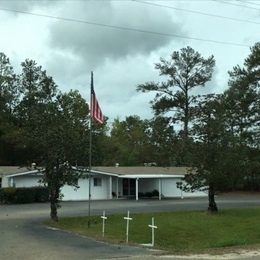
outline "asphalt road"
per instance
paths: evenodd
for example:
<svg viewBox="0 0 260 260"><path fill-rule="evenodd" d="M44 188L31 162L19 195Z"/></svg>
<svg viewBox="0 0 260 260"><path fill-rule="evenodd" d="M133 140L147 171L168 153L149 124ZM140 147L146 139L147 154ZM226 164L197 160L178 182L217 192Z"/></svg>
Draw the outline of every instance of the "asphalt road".
<svg viewBox="0 0 260 260"><path fill-rule="evenodd" d="M41 260L46 259L54 260L62 259L66 260L73 259L77 260L86 259L94 260L103 259L136 259L140 260L165 259L243 259L260 259L260 254L256 256L233 255L227 256L219 256L216 258L210 258L210 256L161 256L161 252L148 249L123 245L111 245L104 243L97 242L91 239L61 231L48 228L42 224L42 221L49 218L49 203L44 203L40 204L14 205L0 205L0 260L11 259ZM137 201L124 199L100 201L91 201L90 206L90 215L101 215L104 210L109 214L121 213L149 212L190 210L207 210L207 198L185 198L183 199L165 199L161 201L148 199L141 200ZM260 196L220 196L216 198L219 210L229 208L260 206ZM88 216L88 201L83 202L63 202L62 207L58 213L60 218L70 216Z"/></svg>

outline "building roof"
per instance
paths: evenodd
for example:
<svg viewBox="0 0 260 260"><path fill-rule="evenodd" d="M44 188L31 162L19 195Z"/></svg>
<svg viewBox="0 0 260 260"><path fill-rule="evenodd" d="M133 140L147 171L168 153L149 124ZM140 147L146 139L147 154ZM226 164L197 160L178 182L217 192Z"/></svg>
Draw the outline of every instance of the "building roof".
<svg viewBox="0 0 260 260"><path fill-rule="evenodd" d="M165 167L149 166L129 167L122 166L116 167L117 166L109 167L104 166L99 167L93 166L92 169L94 171L104 172L113 174L122 175L185 175L189 172L187 167Z"/></svg>
<svg viewBox="0 0 260 260"><path fill-rule="evenodd" d="M27 172L30 170L26 167L12 166L0 166L0 176L3 175L9 175L19 173Z"/></svg>
<svg viewBox="0 0 260 260"><path fill-rule="evenodd" d="M168 167L146 166L132 167L118 166L120 167L112 166L109 167L105 166L93 166L91 170L94 173L112 176L117 176L120 178L153 178L182 177L188 173L188 167ZM37 174L41 173L40 171L35 169L31 170L25 167L21 168L22 167L4 166L0 166L0 176L4 174L7 178L31 174Z"/></svg>

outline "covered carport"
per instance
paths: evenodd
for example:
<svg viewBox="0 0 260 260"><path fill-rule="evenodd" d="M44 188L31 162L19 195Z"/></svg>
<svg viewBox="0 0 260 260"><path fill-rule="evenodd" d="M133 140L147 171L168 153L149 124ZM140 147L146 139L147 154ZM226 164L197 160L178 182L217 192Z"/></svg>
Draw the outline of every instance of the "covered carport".
<svg viewBox="0 0 260 260"><path fill-rule="evenodd" d="M158 199L160 200L168 195L171 194L174 196L178 196L183 197L183 192L179 189L177 188L176 183L182 179L183 175L170 175L156 174L158 175L150 174L132 174L130 175L118 175L120 176L118 177L123 179L123 183L127 183L129 185L123 187L125 192L123 195L127 196L135 195L135 199L139 201L139 193L142 192L149 192L154 190L158 190L159 194ZM136 194L133 194L133 190L134 192Z"/></svg>

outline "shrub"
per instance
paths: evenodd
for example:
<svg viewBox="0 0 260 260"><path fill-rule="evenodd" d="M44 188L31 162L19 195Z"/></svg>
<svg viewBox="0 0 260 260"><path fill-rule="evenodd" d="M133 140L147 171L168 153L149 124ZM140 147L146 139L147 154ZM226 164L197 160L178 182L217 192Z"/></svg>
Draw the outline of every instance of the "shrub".
<svg viewBox="0 0 260 260"><path fill-rule="evenodd" d="M145 193L143 192L139 192L138 195L139 198L145 197Z"/></svg>
<svg viewBox="0 0 260 260"><path fill-rule="evenodd" d="M152 193L153 198L154 197L158 197L159 195L159 191L155 189Z"/></svg>
<svg viewBox="0 0 260 260"><path fill-rule="evenodd" d="M153 193L151 192L146 192L145 195L146 197L151 198L153 195Z"/></svg>
<svg viewBox="0 0 260 260"><path fill-rule="evenodd" d="M49 199L49 191L47 187L42 187L38 186L40 187L35 187L35 202L47 202Z"/></svg>
<svg viewBox="0 0 260 260"><path fill-rule="evenodd" d="M17 188L16 196L16 200L15 203L22 204L27 203L31 203L35 201L35 188Z"/></svg>
<svg viewBox="0 0 260 260"><path fill-rule="evenodd" d="M0 203L3 203L4 201L4 195L3 188L0 188Z"/></svg>
<svg viewBox="0 0 260 260"><path fill-rule="evenodd" d="M21 204L37 202L45 202L49 200L49 192L47 187L25 187L17 188L9 187L7 188L1 188L0 191L0 203L13 204L18 203L16 204Z"/></svg>
<svg viewBox="0 0 260 260"><path fill-rule="evenodd" d="M2 189L1 202L4 203L15 203L16 197L16 193L17 189L13 187L6 187L8 188L4 188Z"/></svg>
<svg viewBox="0 0 260 260"><path fill-rule="evenodd" d="M159 195L159 191L157 190L152 191L143 193L138 193L142 196L139 197L149 197L147 198L158 197Z"/></svg>

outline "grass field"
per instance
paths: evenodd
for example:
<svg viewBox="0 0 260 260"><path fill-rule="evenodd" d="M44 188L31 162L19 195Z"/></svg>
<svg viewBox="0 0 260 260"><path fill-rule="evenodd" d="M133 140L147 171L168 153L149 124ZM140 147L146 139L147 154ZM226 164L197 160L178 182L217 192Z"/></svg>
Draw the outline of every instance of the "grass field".
<svg viewBox="0 0 260 260"><path fill-rule="evenodd" d="M155 243L154 248L177 252L189 252L200 251L217 248L227 248L240 246L260 244L260 208L242 209L223 210L217 214L212 215L201 211L195 211L137 214L131 214L130 217L134 219L130 221L129 230L129 244L138 244L151 243L152 237L151 228L148 227L154 217L155 224L158 228L155 231ZM45 224L52 227L76 233L102 241L119 244L126 243L126 224L125 215L108 215L105 224L105 237L102 236L102 221L101 216L95 216L91 217L91 225L88 229L88 217L66 218L60 219L59 222L46 221Z"/></svg>

